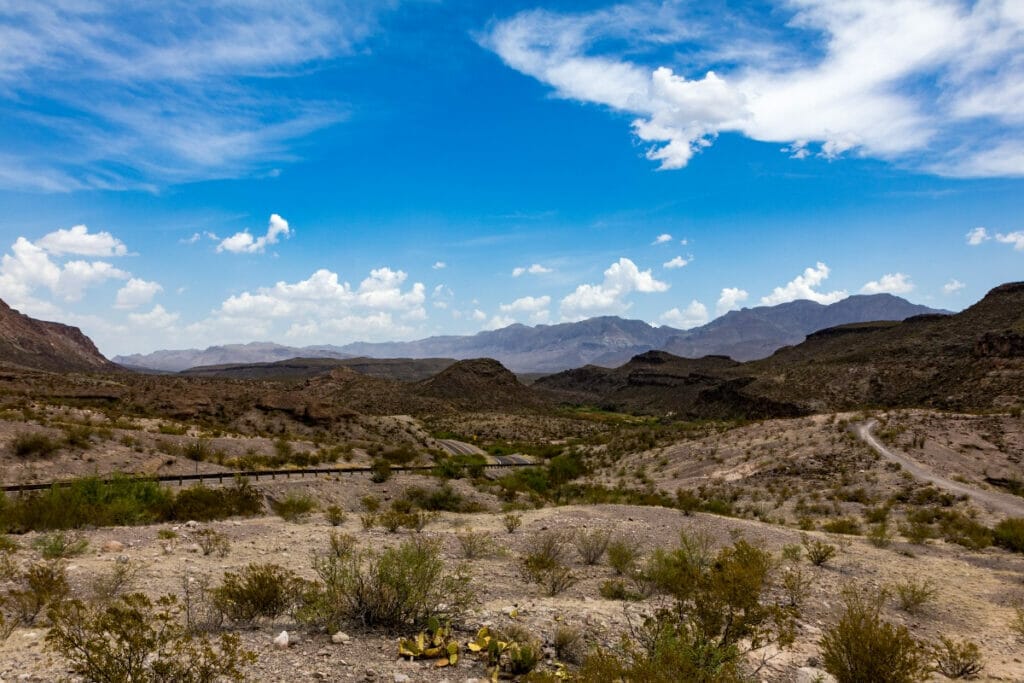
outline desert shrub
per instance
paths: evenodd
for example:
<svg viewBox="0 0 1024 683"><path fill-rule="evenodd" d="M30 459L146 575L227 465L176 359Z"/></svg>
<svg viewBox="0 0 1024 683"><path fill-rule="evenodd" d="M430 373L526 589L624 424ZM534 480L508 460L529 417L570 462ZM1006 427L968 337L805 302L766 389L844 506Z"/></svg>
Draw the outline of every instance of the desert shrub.
<svg viewBox="0 0 1024 683"><path fill-rule="evenodd" d="M508 513L503 516L502 519L503 524L507 532L511 534L520 528L522 524L522 515L515 513Z"/></svg>
<svg viewBox="0 0 1024 683"><path fill-rule="evenodd" d="M84 554L88 547L89 543L87 539L79 534L62 531L58 531L38 537L32 544L35 549L39 551L45 559L59 559L68 558Z"/></svg>
<svg viewBox="0 0 1024 683"><path fill-rule="evenodd" d="M898 605L902 610L912 614L918 614L925 604L931 602L937 596L937 591L933 584L926 580L918 580L912 578L894 585Z"/></svg>
<svg viewBox="0 0 1024 683"><path fill-rule="evenodd" d="M304 588L304 582L291 571L274 564L261 564L253 563L248 565L238 573L228 572L224 575L222 584L211 592L213 603L227 618L236 623L251 623L261 618L274 619L290 611L298 605Z"/></svg>
<svg viewBox="0 0 1024 683"><path fill-rule="evenodd" d="M92 577L89 583L89 591L93 602L107 604L127 593L137 580L142 568L139 563L130 561L125 558L119 558L110 570Z"/></svg>
<svg viewBox="0 0 1024 683"><path fill-rule="evenodd" d="M395 533L405 525L405 514L394 510L389 510L377 516L377 522L390 533Z"/></svg>
<svg viewBox="0 0 1024 683"><path fill-rule="evenodd" d="M552 646L558 659L565 662L574 663L580 662L584 653L584 642L582 630L570 625L561 625L555 628L552 638Z"/></svg>
<svg viewBox="0 0 1024 683"><path fill-rule="evenodd" d="M904 626L894 626L881 618L881 608L884 598L883 594L865 596L848 587L843 594L844 610L836 624L826 629L820 642L822 662L826 671L834 676L839 683L866 683L870 681L885 681L893 683L915 683L927 677L928 668L922 648Z"/></svg>
<svg viewBox="0 0 1024 683"><path fill-rule="evenodd" d="M817 539L811 539L804 535L802 542L807 554L808 560L815 566L823 566L836 554L836 547Z"/></svg>
<svg viewBox="0 0 1024 683"><path fill-rule="evenodd" d="M408 487L403 493L401 500L405 501L412 507L435 512L445 511L452 512L475 512L480 510L479 506L467 500L446 482L441 486L428 489L420 487Z"/></svg>
<svg viewBox="0 0 1024 683"><path fill-rule="evenodd" d="M196 531L193 535L195 542L199 545L203 555L208 556L212 554L216 554L220 557L226 557L230 551L230 543L226 535L211 528L204 528Z"/></svg>
<svg viewBox="0 0 1024 683"><path fill-rule="evenodd" d="M375 483L382 483L387 481L391 476L391 464L389 461L382 458L376 458L371 465L371 481Z"/></svg>
<svg viewBox="0 0 1024 683"><path fill-rule="evenodd" d="M352 554L355 550L357 546L357 540L353 535L345 533L337 533L332 531L329 535L328 546L327 552L329 556L336 557L346 557Z"/></svg>
<svg viewBox="0 0 1024 683"><path fill-rule="evenodd" d="M602 598L610 600L629 601L642 600L642 596L637 592L630 589L622 579L610 579L603 582L599 588L599 593Z"/></svg>
<svg viewBox="0 0 1024 683"><path fill-rule="evenodd" d="M876 547L881 548L885 548L891 545L893 536L886 521L881 521L871 527L867 535L869 542Z"/></svg>
<svg viewBox="0 0 1024 683"><path fill-rule="evenodd" d="M381 503L380 499L377 496L370 494L364 496L359 500L364 510L369 513L375 513L379 511Z"/></svg>
<svg viewBox="0 0 1024 683"><path fill-rule="evenodd" d="M15 436L10 445L11 450L16 457L23 458L39 457L41 458L50 456L59 449L59 444L46 435L38 433L23 433Z"/></svg>
<svg viewBox="0 0 1024 683"><path fill-rule="evenodd" d="M182 451L182 455L186 458L198 464L199 462L209 460L212 454L212 449L210 448L209 441L205 439L197 439L183 446Z"/></svg>
<svg viewBox="0 0 1024 683"><path fill-rule="evenodd" d="M80 425L75 425L64 428L64 442L67 447L86 450L92 447L92 438L95 433L91 427Z"/></svg>
<svg viewBox="0 0 1024 683"><path fill-rule="evenodd" d="M494 542L488 534L483 532L475 532L470 529L465 532L456 534L456 538L463 557L468 560L478 559L494 553Z"/></svg>
<svg viewBox="0 0 1024 683"><path fill-rule="evenodd" d="M253 516L261 513L263 509L261 493L246 479L238 476L231 487L208 488L200 484L180 491L174 498L169 510L165 514L163 519L185 521L189 520L208 521L237 515L242 516Z"/></svg>
<svg viewBox="0 0 1024 683"><path fill-rule="evenodd" d="M784 561L792 563L797 563L802 559L803 551L803 547L798 544L785 544L781 551L781 556Z"/></svg>
<svg viewBox="0 0 1024 683"><path fill-rule="evenodd" d="M367 531L372 529L377 523L377 515L371 512L367 512L360 515L360 522L363 529Z"/></svg>
<svg viewBox="0 0 1024 683"><path fill-rule="evenodd" d="M964 679L974 677L984 669L984 663L979 648L975 643L966 640L958 642L942 635L939 643L932 648L932 656L935 669L950 679Z"/></svg>
<svg viewBox="0 0 1024 683"><path fill-rule="evenodd" d="M181 594L182 615L185 627L190 633L207 633L215 631L222 627L224 620L224 613L215 605L210 577L205 575L194 575L187 571L182 575Z"/></svg>
<svg viewBox="0 0 1024 683"><path fill-rule="evenodd" d="M990 546L993 541L993 535L991 530L973 519L955 510L943 510L938 518L939 527L942 535L945 540L962 546L972 550L981 550Z"/></svg>
<svg viewBox="0 0 1024 683"><path fill-rule="evenodd" d="M610 540L607 550L608 563L617 575L626 575L633 569L636 564L638 554L634 545L623 539Z"/></svg>
<svg viewBox="0 0 1024 683"><path fill-rule="evenodd" d="M336 527L344 524L347 518L347 515L341 507L336 505L332 505L327 508L325 512L327 520L331 525Z"/></svg>
<svg viewBox="0 0 1024 683"><path fill-rule="evenodd" d="M827 532L848 535L858 535L862 532L860 526L855 519L841 517L829 521L822 524L822 529Z"/></svg>
<svg viewBox="0 0 1024 683"><path fill-rule="evenodd" d="M578 579L567 565L566 550L565 546L568 539L566 535L555 531L546 531L531 537L527 544L526 552L520 561L520 570L525 581L537 584L550 596L557 595L575 584Z"/></svg>
<svg viewBox="0 0 1024 683"><path fill-rule="evenodd" d="M51 608L49 615L53 624L46 637L47 647L66 657L73 671L88 681L103 682L131 681L139 683L170 681L181 683L212 683L223 680L243 681L243 667L256 659L254 654L243 649L237 636L223 633L216 642L193 636L179 622L176 601L172 596L164 596L154 603L145 595L136 593L121 598L108 606L90 607L76 600Z"/></svg>
<svg viewBox="0 0 1024 683"><path fill-rule="evenodd" d="M0 533L0 553L11 553L16 552L19 548L18 543L11 537ZM2 507L1 503L0 507Z"/></svg>
<svg viewBox="0 0 1024 683"><path fill-rule="evenodd" d="M316 503L314 499L308 495L292 492L282 499L277 501L270 501L271 509L279 516L283 519L289 522L300 522L306 519L311 512L316 509Z"/></svg>
<svg viewBox="0 0 1024 683"><path fill-rule="evenodd" d="M580 529L573 537L573 542L583 563L587 565L594 565L598 564L607 551L611 538L611 532L604 529L597 529L590 531Z"/></svg>
<svg viewBox="0 0 1024 683"><path fill-rule="evenodd" d="M799 565L791 567L787 567L782 573L780 583L787 600L787 604L791 607L796 608L801 608L813 584L813 580L811 576L804 571Z"/></svg>
<svg viewBox="0 0 1024 683"><path fill-rule="evenodd" d="M335 629L347 622L355 622L367 627L381 627L393 631L423 627L432 616L442 622L458 616L467 608L472 599L468 575L461 566L453 570L443 562L439 542L417 536L405 541L396 547L378 551L352 552L342 556L321 555L314 558L314 567L321 582L309 592L301 616L306 622Z"/></svg>
<svg viewBox="0 0 1024 683"><path fill-rule="evenodd" d="M995 527L993 531L994 540L995 544L1008 550L1015 552L1024 553L1024 518L1007 518L999 522Z"/></svg>
<svg viewBox="0 0 1024 683"><path fill-rule="evenodd" d="M21 623L29 625L34 624L39 615L47 608L62 603L69 593L69 585L64 567L57 562L43 562L32 565L17 577L16 586L8 590L7 601Z"/></svg>

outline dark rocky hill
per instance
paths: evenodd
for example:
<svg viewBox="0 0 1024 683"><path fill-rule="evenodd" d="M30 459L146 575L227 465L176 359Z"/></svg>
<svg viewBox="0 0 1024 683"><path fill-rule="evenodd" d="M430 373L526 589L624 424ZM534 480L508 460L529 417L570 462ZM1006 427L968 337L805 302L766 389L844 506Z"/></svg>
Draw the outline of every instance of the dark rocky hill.
<svg viewBox="0 0 1024 683"><path fill-rule="evenodd" d="M106 359L98 350L93 342L77 328L59 323L36 320L17 311L0 300L0 362L26 368L59 372L98 372L115 370L116 366Z"/></svg>
<svg viewBox="0 0 1024 683"><path fill-rule="evenodd" d="M377 359L364 357L339 359L331 358L296 358L268 363L238 364L203 366L187 369L180 374L189 376L271 380L294 380L305 379L329 373L335 368L347 368L361 374L407 382L419 381L435 375L456 362L454 359L438 358L412 359L405 358Z"/></svg>

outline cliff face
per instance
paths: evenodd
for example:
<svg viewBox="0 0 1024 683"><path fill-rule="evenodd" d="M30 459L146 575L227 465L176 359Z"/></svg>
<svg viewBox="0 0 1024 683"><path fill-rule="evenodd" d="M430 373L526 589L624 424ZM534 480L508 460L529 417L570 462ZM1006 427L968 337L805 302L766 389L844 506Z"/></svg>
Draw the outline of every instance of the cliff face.
<svg viewBox="0 0 1024 683"><path fill-rule="evenodd" d="M82 372L114 370L118 368L102 355L91 340L78 328L58 323L37 320L16 311L0 300L0 362L36 369L61 372L77 371Z"/></svg>

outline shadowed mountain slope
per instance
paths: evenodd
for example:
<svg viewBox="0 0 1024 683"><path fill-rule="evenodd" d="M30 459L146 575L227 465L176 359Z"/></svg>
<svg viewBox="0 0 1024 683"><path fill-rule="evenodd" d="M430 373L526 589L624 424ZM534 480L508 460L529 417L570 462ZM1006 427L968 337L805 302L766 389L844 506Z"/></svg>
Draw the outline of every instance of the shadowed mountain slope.
<svg viewBox="0 0 1024 683"><path fill-rule="evenodd" d="M33 369L60 372L91 372L116 370L116 366L102 355L91 340L78 328L54 322L41 321L22 314L0 300L0 362Z"/></svg>

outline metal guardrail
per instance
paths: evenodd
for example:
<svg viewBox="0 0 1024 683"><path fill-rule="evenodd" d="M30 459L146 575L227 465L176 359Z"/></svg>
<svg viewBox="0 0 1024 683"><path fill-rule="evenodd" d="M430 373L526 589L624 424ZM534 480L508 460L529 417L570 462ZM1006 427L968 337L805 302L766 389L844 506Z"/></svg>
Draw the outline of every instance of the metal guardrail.
<svg viewBox="0 0 1024 683"><path fill-rule="evenodd" d="M268 477L275 481L279 476L290 480L293 476L300 477L333 474L368 474L373 471L370 466L364 467L338 467L291 469L235 471L173 475L124 477L144 481L154 481L160 483L176 483L183 486L184 482L217 480L221 485L226 480L230 482L237 477L243 477L255 482ZM50 482L4 485L0 489L5 492L17 492L46 490L55 486L59 487L71 485L76 480L58 480ZM479 466L485 470L504 469L539 466L535 463L490 463ZM432 472L437 465L421 466L407 466L391 466L391 473L410 472ZM102 483L112 483L114 478L103 478Z"/></svg>

